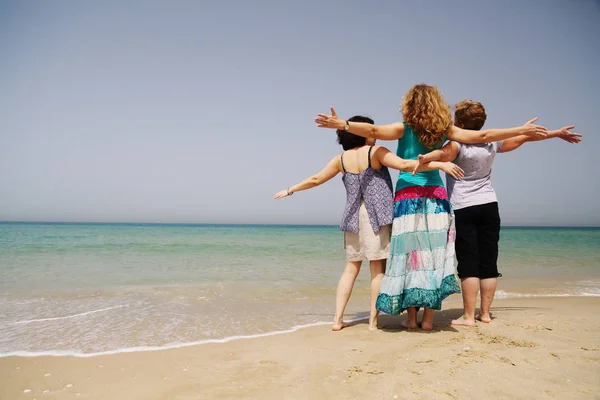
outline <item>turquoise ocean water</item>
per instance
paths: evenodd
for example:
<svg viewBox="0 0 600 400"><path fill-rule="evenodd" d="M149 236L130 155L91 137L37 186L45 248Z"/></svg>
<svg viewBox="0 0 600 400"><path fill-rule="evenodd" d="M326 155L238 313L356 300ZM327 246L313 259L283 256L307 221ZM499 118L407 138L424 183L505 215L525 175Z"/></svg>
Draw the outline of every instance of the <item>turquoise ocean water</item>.
<svg viewBox="0 0 600 400"><path fill-rule="evenodd" d="M343 236L336 226L245 226L201 225L0 223L0 354L90 354L125 351L151 347L170 347L244 335L254 335L290 329L297 326L331 322L336 284L344 267ZM502 228L499 268L503 275L497 297L558 296L600 296L600 228ZM347 319L366 317L368 309L368 268L365 264L348 308ZM460 306L460 297L455 295L446 302Z"/></svg>

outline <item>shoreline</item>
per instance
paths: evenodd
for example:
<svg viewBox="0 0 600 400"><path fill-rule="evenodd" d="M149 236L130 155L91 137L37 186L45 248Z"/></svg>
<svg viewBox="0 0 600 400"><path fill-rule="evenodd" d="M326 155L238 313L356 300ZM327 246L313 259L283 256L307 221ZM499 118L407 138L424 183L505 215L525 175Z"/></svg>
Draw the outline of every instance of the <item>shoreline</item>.
<svg viewBox="0 0 600 400"><path fill-rule="evenodd" d="M251 334L236 335L232 335L219 338L210 338L188 342L178 343L168 343L161 345L135 346L95 352L84 353L73 350L59 350L29 351L21 350L4 352L0 352L0 359L7 357L64 357L87 358L98 357L102 356L146 352L153 352L213 344L222 344L240 340L244 340L288 334L304 329L322 326L331 325L332 321L319 321L305 324L297 325L287 328ZM591 293L579 294L524 294L500 290L496 292L495 301L510 301L522 299L533 299L600 298L600 294ZM448 300L444 300L444 308L459 304L463 301L458 296L453 296ZM345 320L346 323L354 324L369 320L368 317L361 317L352 319ZM394 318L382 313L381 318ZM90 312L80 314L83 316L90 313Z"/></svg>
<svg viewBox="0 0 600 400"><path fill-rule="evenodd" d="M89 357L57 356L20 357L8 356L0 358L0 398L29 399L46 394L58 399L82 398L91 399L126 399L251 398L395 398L486 398L594 398L600 390L600 322L595 313L600 303L599 297L497 299L492 310L495 320L490 324L478 323L476 327L452 327L447 324L462 312L457 304L437 313L433 332L399 329L398 325L406 317L381 316L382 330L369 332L362 318L340 332L331 332L327 324L302 328L289 333L255 337L250 340L234 340L153 351L121 353Z"/></svg>

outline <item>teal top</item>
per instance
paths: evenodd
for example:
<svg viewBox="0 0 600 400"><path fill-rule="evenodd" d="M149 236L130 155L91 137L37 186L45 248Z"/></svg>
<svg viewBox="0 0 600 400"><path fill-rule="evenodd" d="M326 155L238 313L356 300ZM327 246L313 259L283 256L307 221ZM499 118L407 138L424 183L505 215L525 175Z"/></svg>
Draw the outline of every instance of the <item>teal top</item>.
<svg viewBox="0 0 600 400"><path fill-rule="evenodd" d="M403 159L412 160L417 160L419 154L425 154L435 149L427 148L419 139L419 137L413 132L413 128L404 123L404 134L398 141L398 145L396 154ZM398 177L396 188L396 192L410 186L444 186L438 170L432 170L430 171L419 171L413 177L411 172L400 171ZM445 137L441 144L446 141ZM436 147L438 149L441 145Z"/></svg>

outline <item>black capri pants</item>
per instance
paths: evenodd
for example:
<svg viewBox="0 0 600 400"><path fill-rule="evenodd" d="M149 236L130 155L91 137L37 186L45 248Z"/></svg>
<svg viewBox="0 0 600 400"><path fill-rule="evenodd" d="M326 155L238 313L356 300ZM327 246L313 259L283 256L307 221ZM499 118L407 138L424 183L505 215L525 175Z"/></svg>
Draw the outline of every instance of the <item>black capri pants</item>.
<svg viewBox="0 0 600 400"><path fill-rule="evenodd" d="M454 210L455 215L456 233L455 249L458 262L458 276L462 279L472 277L476 277L481 279L496 278L500 276L497 265L500 228L500 216L497 202L467 207L462 209Z"/></svg>

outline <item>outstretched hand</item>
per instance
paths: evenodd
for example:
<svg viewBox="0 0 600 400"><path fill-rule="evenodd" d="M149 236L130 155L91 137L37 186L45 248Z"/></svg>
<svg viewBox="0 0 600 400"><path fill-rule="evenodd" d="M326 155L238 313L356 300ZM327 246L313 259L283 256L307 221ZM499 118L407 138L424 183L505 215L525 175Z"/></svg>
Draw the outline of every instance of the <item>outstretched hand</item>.
<svg viewBox="0 0 600 400"><path fill-rule="evenodd" d="M533 123L537 121L538 117L535 117L526 123L522 126L525 130L524 134L528 136L539 136L546 137L547 135L547 128Z"/></svg>
<svg viewBox="0 0 600 400"><path fill-rule="evenodd" d="M274 199L278 200L284 198L284 197L288 197L290 195L289 190L290 189L285 189L278 192L274 195Z"/></svg>
<svg viewBox="0 0 600 400"><path fill-rule="evenodd" d="M323 114L319 113L315 119L317 126L321 128L327 128L340 129L340 121L334 108L330 106L331 115Z"/></svg>
<svg viewBox="0 0 600 400"><path fill-rule="evenodd" d="M567 141L569 143L576 144L581 142L582 140L582 134L581 134L569 131L575 128L574 124L570 126L566 126L560 129L558 137L563 140Z"/></svg>

